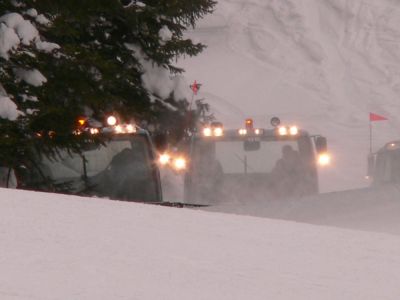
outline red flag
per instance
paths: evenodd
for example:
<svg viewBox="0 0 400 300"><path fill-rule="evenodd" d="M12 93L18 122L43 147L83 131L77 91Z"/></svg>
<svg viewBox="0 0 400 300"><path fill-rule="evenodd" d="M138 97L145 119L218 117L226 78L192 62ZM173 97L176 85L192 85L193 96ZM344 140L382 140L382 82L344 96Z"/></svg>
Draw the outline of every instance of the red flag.
<svg viewBox="0 0 400 300"><path fill-rule="evenodd" d="M199 85L196 81L196 79L192 85L190 85L190 87L192 90L195 96L196 94L197 96L197 93L200 87L200 83Z"/></svg>
<svg viewBox="0 0 400 300"><path fill-rule="evenodd" d="M387 118L377 114L371 113L369 113L369 120L372 121L379 121L388 120Z"/></svg>

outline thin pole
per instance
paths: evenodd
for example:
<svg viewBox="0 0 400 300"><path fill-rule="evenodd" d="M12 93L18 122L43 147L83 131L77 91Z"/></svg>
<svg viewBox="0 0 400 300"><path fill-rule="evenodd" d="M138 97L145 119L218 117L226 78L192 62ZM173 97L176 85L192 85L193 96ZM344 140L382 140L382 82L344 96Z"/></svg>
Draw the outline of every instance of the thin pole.
<svg viewBox="0 0 400 300"><path fill-rule="evenodd" d="M370 155L372 152L372 123L370 120L369 125L369 129L370 135L369 133L370 151Z"/></svg>
<svg viewBox="0 0 400 300"><path fill-rule="evenodd" d="M192 105L194 101L194 96L195 96L194 92L192 92L192 96L189 108L189 112L192 108Z"/></svg>

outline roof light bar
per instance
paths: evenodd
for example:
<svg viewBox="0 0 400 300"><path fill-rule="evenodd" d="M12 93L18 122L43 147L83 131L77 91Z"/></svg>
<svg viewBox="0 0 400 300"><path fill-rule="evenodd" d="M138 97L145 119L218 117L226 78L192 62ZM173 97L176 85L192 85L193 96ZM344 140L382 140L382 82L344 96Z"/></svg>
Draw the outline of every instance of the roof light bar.
<svg viewBox="0 0 400 300"><path fill-rule="evenodd" d="M122 125L117 125L113 127L114 132L118 134L131 133L135 133L137 130L135 125L131 124L120 124Z"/></svg>
<svg viewBox="0 0 400 300"><path fill-rule="evenodd" d="M298 131L298 127L296 126L291 126L289 129L290 136L291 135L297 135L299 130Z"/></svg>
<svg viewBox="0 0 400 300"><path fill-rule="evenodd" d="M283 136L289 136L287 135L293 136L298 135L299 131L299 128L296 126L281 126L277 128L278 135Z"/></svg>
<svg viewBox="0 0 400 300"><path fill-rule="evenodd" d="M288 133L288 129L285 127L279 127L278 130L279 135L284 136L286 136Z"/></svg>
<svg viewBox="0 0 400 300"><path fill-rule="evenodd" d="M202 131L203 136L208 137L215 136L213 137L218 137L223 136L224 132L222 123L218 122L213 122L210 127L209 125L203 128Z"/></svg>
<svg viewBox="0 0 400 300"><path fill-rule="evenodd" d="M239 135L246 135L247 133L247 129L239 129L238 131Z"/></svg>

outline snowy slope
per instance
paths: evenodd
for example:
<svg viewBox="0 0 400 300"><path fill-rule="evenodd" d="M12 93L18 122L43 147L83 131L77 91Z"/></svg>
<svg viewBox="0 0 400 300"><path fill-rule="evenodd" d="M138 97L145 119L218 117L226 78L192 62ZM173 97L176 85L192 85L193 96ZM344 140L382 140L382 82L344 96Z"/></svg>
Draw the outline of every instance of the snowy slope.
<svg viewBox="0 0 400 300"><path fill-rule="evenodd" d="M400 236L352 231L289 222L182 209L169 208L106 200L0 189L0 298L5 300L50 299L141 299L230 299L399 299Z"/></svg>
<svg viewBox="0 0 400 300"><path fill-rule="evenodd" d="M400 2L391 0L368 1L362 0L220 0L215 13L202 21L188 36L209 45L202 55L181 61L188 78L204 83L197 98L204 98L212 105L217 116L229 126L241 127L245 117L253 117L259 126L267 127L272 116L279 116L286 123L297 123L311 132L327 135L335 163L331 169L322 171L322 191L333 191L365 186L366 158L369 148L368 112L374 112L388 117L390 121L374 123L374 151L390 139L399 138L400 121L398 117L400 110L399 100L400 88L399 55L400 29Z"/></svg>
<svg viewBox="0 0 400 300"><path fill-rule="evenodd" d="M318 225L325 225L337 227L377 232L382 232L400 235L400 224L399 220L400 210L400 205L399 196L400 186L392 185L378 188L366 188L335 192L328 193L306 197L273 201L250 201L246 198L241 201L231 201L227 199L205 209L209 211L213 211L260 217L287 220Z"/></svg>

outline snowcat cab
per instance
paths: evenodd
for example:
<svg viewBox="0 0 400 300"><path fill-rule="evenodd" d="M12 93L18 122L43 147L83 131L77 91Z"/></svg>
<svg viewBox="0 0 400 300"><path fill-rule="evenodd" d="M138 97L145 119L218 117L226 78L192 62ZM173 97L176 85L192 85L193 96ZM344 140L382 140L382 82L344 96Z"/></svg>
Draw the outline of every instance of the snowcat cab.
<svg viewBox="0 0 400 300"><path fill-rule="evenodd" d="M189 147L189 166L185 178L185 201L189 203L213 203L220 199L259 200L315 194L319 191L318 185L317 164L329 164L326 138L316 135L312 136L295 126L277 126L281 123L278 118L273 118L270 123L275 127L271 129L254 128L252 119L247 119L244 128L225 130L221 123L211 123L192 135ZM292 166L287 166L282 155L287 156Z"/></svg>
<svg viewBox="0 0 400 300"><path fill-rule="evenodd" d="M55 158L50 159L44 156L39 156L37 160L37 168L25 168L16 171L20 175L19 188L47 191L54 191L78 195L93 196L111 199L129 201L158 203L162 202L162 196L159 169L158 170L156 152L149 134L147 131L131 124L118 124L111 122L112 126L97 128L85 128L92 134L102 136L104 144L100 145L89 139L81 154L65 150L61 150Z"/></svg>
<svg viewBox="0 0 400 300"><path fill-rule="evenodd" d="M370 154L368 157L368 172L367 176L372 180L372 185L377 186L387 184L400 184L400 141L391 141L385 145L375 153Z"/></svg>

